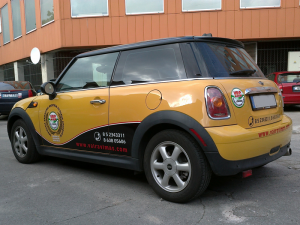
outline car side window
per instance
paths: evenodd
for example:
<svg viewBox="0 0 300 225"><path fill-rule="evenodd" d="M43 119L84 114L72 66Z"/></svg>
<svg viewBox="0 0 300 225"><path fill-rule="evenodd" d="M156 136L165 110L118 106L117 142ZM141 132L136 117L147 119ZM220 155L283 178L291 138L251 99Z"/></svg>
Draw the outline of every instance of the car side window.
<svg viewBox="0 0 300 225"><path fill-rule="evenodd" d="M122 52L120 59L118 63L117 69L113 79L112 85L119 85L140 83L161 81L172 80L185 79L186 75L181 55L180 49L178 44L170 44L172 45L167 45L131 50Z"/></svg>
<svg viewBox="0 0 300 225"><path fill-rule="evenodd" d="M119 53L115 52L116 53L105 54L85 57L76 59L76 60L66 72L62 78L59 82L56 87L57 92L62 91L68 91L82 89L96 88L101 87L105 87L109 86L114 67Z"/></svg>

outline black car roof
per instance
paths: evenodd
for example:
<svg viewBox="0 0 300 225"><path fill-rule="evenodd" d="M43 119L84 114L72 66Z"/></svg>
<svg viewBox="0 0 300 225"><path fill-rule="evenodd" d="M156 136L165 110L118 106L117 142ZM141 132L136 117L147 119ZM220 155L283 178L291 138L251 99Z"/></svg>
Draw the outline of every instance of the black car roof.
<svg viewBox="0 0 300 225"><path fill-rule="evenodd" d="M146 47L168 44L184 42L212 42L223 43L237 46L238 47L244 48L244 44L241 42L236 40L224 38L215 37L203 36L187 36L183 37L179 37L160 39L148 41L140 42L132 44L122 45L115 46L101 49L80 54L75 57L78 58L85 57L89 56L112 52L128 50Z"/></svg>

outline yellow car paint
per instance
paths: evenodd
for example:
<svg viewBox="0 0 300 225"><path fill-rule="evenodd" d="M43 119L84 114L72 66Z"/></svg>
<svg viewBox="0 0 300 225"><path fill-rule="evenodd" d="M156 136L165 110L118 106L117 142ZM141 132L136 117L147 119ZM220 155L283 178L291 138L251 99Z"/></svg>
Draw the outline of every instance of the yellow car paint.
<svg viewBox="0 0 300 225"><path fill-rule="evenodd" d="M85 90L73 92L58 93L54 100L49 100L49 96L43 95L35 97L35 101L39 103L38 107L27 109L27 111L34 125L37 132L43 137L45 141L57 145L61 145L73 139L80 134L97 127L104 127L110 124L115 124L127 122L140 122L148 116L158 111L171 110L183 113L191 117L200 123L209 133L216 145L221 156L227 160L238 160L247 159L268 153L272 147L287 144L291 138L291 127L292 121L287 117L283 115L282 100L280 96L276 93L277 108L257 111L252 111L249 98L246 96L245 103L242 108L237 108L232 104L231 95L231 90L238 86L244 93L246 88L254 87L259 85L257 79L197 79L190 80L133 85L98 89ZM207 114L204 91L207 86L216 86L222 91L226 99L231 115L230 119L218 120L210 119ZM61 114L61 119L63 123L63 128L56 133L47 131L47 118L45 115L54 111L57 115ZM259 137L259 133L282 127L289 124L289 128L279 133L264 137ZM25 109L34 98L30 98L19 102L14 106ZM254 119L267 118L273 118L258 123L251 127L248 120L251 115ZM91 104L90 101L99 99L106 100L106 104ZM268 86L276 87L275 83L264 79L265 85Z"/></svg>

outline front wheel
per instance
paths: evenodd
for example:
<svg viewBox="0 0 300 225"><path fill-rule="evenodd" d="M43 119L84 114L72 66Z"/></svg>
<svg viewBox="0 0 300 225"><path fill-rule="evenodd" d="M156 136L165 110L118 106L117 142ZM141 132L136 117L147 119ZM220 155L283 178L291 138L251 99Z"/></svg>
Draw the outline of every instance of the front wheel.
<svg viewBox="0 0 300 225"><path fill-rule="evenodd" d="M147 179L149 183L157 194L168 201L177 202L186 202L197 197L205 191L210 181L211 175L211 170L203 153L195 141L191 136L184 132L176 130L165 130L155 135L148 144L145 152L144 161L144 168Z"/></svg>
<svg viewBox="0 0 300 225"><path fill-rule="evenodd" d="M14 154L16 159L21 163L27 164L35 162L40 158L40 156L37 151L31 134L24 121L20 119L13 124L11 131L11 143L13 151Z"/></svg>

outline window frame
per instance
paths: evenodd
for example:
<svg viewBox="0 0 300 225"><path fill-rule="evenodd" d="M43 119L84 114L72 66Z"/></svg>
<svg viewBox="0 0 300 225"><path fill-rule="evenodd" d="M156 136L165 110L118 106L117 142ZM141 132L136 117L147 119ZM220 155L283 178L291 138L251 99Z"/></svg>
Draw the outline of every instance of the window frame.
<svg viewBox="0 0 300 225"><path fill-rule="evenodd" d="M126 5L127 6L126 2L129 0L125 0L125 10L125 15L138 15L153 14L164 14L165 10L165 4L164 0L162 0L163 4L163 10L160 12L161 11L157 12L145 12L131 13L127 13L127 9Z"/></svg>
<svg viewBox="0 0 300 225"><path fill-rule="evenodd" d="M72 13L72 0L70 0L71 16L71 18L81 18L96 17L104 17L109 16L109 4L108 0L106 0L107 2L107 14L97 15L89 15L77 16L73 16Z"/></svg>
<svg viewBox="0 0 300 225"><path fill-rule="evenodd" d="M220 8L218 9L202 9L188 10L184 10L183 8L184 0L181 0L182 4L182 12L191 12L206 11L216 11L220 10L218 11L222 10L222 6L223 6L222 2L224 1L220 0Z"/></svg>
<svg viewBox="0 0 300 225"><path fill-rule="evenodd" d="M21 11L21 5L19 0L20 13L19 11L20 15L20 19L21 31L21 35L16 37L14 37L13 37L14 39L12 40L16 40L22 37L22 26ZM13 14L13 10L12 3L13 0L10 0L11 6L11 15L12 19L13 31L13 36L14 36L14 21L13 17L14 18Z"/></svg>
<svg viewBox="0 0 300 225"><path fill-rule="evenodd" d="M25 22L25 27L26 35L38 29L36 27L33 29L27 32L26 27L27 27L26 24L26 5L25 7L26 3L27 0L24 0L24 8ZM35 23L36 21L36 13L35 15ZM36 8L36 5L35 6Z"/></svg>
<svg viewBox="0 0 300 225"><path fill-rule="evenodd" d="M4 43L4 39L3 26L2 10L6 5L7 7L7 12L8 10L8 3L7 3L1 7L0 10L1 19L2 31L2 36L3 46L11 42L10 37L10 33L9 35L9 41ZM8 19L9 21L9 17L8 15ZM9 31L10 32L10 28Z"/></svg>
<svg viewBox="0 0 300 225"><path fill-rule="evenodd" d="M100 54L84 56L85 57L74 57L65 68L62 72L61 74L56 80L54 84L56 89L57 86L71 67L75 64L78 59L90 57L96 56L105 55L116 53L118 53L118 55L115 62L110 79L108 81L108 85L105 87L100 87L88 88L71 90L63 91L58 91L55 93L65 93L70 92L85 91L99 89L103 89L110 88L113 77L121 54L121 51L113 51L115 52L100 53Z"/></svg>
<svg viewBox="0 0 300 225"><path fill-rule="evenodd" d="M41 1L44 1L42 0L39 1L40 5L39 3L40 7L40 17L41 27L43 27L49 24L54 22L55 21L54 16L54 0L52 0L53 2L53 20L50 21L44 24L42 24L42 15L41 4L42 6Z"/></svg>
<svg viewBox="0 0 300 225"><path fill-rule="evenodd" d="M244 0L240 0L240 9L250 9L265 8L281 8L282 4L282 0L280 0L280 5L278 6L263 6L249 7L242 7L242 1ZM299 1L300 3L300 0Z"/></svg>
<svg viewBox="0 0 300 225"><path fill-rule="evenodd" d="M166 83L184 80L190 79L187 72L186 71L184 60L181 51L180 43L169 43L171 44L155 45L146 47L138 48L134 48L122 51L121 50L116 64L115 67L113 75L111 79L110 88L121 87L129 86L144 85L158 83ZM184 76L180 78L176 79L164 80L148 81L144 82L127 84L126 83L122 84L114 84L114 79L119 75L121 68L123 72L126 62L127 61L124 62L122 57L128 56L128 52L137 51L145 49L151 49L157 47L162 47L166 48L171 47L172 49L176 49L180 54L175 54L176 59L176 63L178 63L179 68Z"/></svg>

